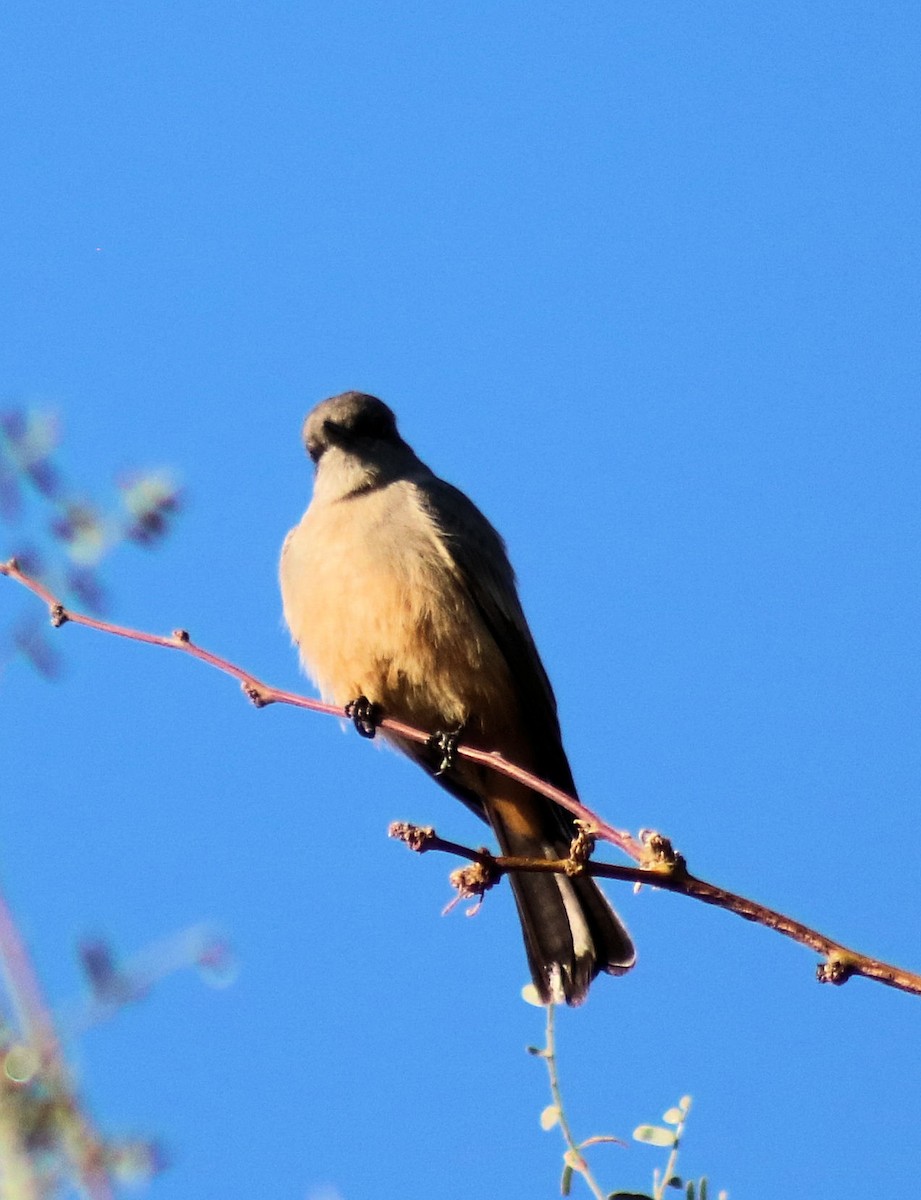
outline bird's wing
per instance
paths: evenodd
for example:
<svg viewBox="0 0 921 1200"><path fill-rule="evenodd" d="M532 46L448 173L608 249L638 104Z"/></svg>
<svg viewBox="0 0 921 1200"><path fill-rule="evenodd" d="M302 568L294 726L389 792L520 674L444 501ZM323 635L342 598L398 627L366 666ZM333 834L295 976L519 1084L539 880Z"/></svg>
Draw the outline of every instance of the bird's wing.
<svg viewBox="0 0 921 1200"><path fill-rule="evenodd" d="M572 795L575 790L570 766L563 747L554 694L536 647L518 597L514 573L501 536L463 492L432 475L419 488L419 497L439 532L443 547L451 557L459 579L508 665L533 755L530 767L540 777Z"/></svg>

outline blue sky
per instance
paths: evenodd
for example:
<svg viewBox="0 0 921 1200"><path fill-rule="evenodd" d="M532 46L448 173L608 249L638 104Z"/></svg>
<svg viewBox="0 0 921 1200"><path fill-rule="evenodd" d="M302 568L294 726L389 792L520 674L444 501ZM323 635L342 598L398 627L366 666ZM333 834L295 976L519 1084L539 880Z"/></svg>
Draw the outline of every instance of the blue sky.
<svg viewBox="0 0 921 1200"><path fill-rule="evenodd" d="M918 968L921 894L911 856L921 834L919 567L920 16L912 4L589 4L220 6L188 0L181 5L27 4L2 17L0 388L10 403L57 408L66 424L61 464L101 495L125 466L171 467L184 481L188 507L161 550L123 549L106 568L115 619L166 633L177 626L280 686L306 687L282 628L275 573L279 545L310 497L299 423L316 400L352 386L384 396L422 458L472 495L507 538L535 634L557 692L567 745L584 800L618 825L666 831L700 874L785 910L853 946ZM175 1157L151 1196L329 1197L475 1195L554 1196L561 1147L537 1122L547 1097L541 1065L523 1052L541 1036L541 1014L518 999L526 971L509 895L496 892L476 919L438 913L449 898L447 860L414 858L383 836L393 818L435 823L446 836L479 841L477 822L408 765L311 714L248 707L232 684L196 663L71 627L58 634L68 673L52 685L19 664L1 678L5 779L0 871L49 994L63 1000L79 986L70 946L84 930L105 930L125 951L203 918L221 924L242 964L235 986L216 993L183 976L73 1049L83 1090L107 1129L159 1134ZM597 985L585 1009L560 1015L561 1073L577 1130L626 1135L689 1092L695 1098L682 1167L743 1196L894 1194L917 1157L918 1000L865 983L819 989L808 951L689 900L610 886L640 949L635 972ZM648 1185L656 1151L598 1149L597 1171L608 1188ZM0 622L13 621L28 600L0 580Z"/></svg>

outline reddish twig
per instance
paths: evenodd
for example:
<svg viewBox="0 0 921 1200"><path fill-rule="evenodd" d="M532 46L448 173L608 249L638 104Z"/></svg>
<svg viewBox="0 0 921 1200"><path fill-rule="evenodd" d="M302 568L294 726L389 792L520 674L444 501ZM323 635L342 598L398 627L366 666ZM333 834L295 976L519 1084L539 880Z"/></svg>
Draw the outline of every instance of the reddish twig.
<svg viewBox="0 0 921 1200"><path fill-rule="evenodd" d="M773 929L825 956L817 971L819 981L841 984L855 974L921 996L921 976L860 953L779 912L691 875L682 856L658 833L639 839L606 823L577 800L493 752L482 751L460 744L456 749L457 755L509 776L560 804L583 823L576 855L564 860L541 860L501 857L440 839L433 830L400 824L391 827L391 833L419 851L439 850L469 859L478 869L455 873L459 894L479 897L508 870L580 873L633 882L687 895ZM246 695L258 707L282 703L341 718L344 712L338 707L269 685L235 664L194 644L185 630L177 630L170 636L156 635L113 624L69 610L47 588L20 570L15 560L0 564L0 572L25 586L49 606L53 626L70 622L136 641L182 651L237 679ZM632 868L589 860L591 849L585 838L600 838L618 847L640 865ZM405 739L421 743L429 742L431 734L385 716L378 724Z"/></svg>
<svg viewBox="0 0 921 1200"><path fill-rule="evenodd" d="M245 694L258 707L281 703L341 718L344 711L339 707L267 684L235 664L193 643L187 631L180 628L167 637L118 625L69 609L44 585L21 570L15 559L0 563L0 572L24 586L48 605L52 625L56 627L71 623L134 641L180 651L202 661L239 681ZM457 755L495 770L519 781L556 802L590 825L598 836L615 845L637 861L643 860L644 847L629 832L617 829L604 822L572 797L505 759L499 754L459 744L456 749ZM384 717L377 725L411 741L427 743L432 731L423 731L398 720Z"/></svg>

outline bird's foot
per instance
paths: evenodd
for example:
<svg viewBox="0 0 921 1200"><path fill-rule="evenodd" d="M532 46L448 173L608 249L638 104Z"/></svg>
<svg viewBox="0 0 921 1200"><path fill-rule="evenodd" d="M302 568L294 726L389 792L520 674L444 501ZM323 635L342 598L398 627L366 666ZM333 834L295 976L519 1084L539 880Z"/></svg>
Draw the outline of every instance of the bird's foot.
<svg viewBox="0 0 921 1200"><path fill-rule="evenodd" d="M382 717L380 706L370 701L366 696L362 695L345 705L345 714L352 722L358 734L363 737L373 740Z"/></svg>
<svg viewBox="0 0 921 1200"><path fill-rule="evenodd" d="M458 746L462 729L459 728L453 731L439 731L431 735L426 743L427 747L436 751L440 754L441 758L439 765L433 774L437 777L452 769L456 763Z"/></svg>

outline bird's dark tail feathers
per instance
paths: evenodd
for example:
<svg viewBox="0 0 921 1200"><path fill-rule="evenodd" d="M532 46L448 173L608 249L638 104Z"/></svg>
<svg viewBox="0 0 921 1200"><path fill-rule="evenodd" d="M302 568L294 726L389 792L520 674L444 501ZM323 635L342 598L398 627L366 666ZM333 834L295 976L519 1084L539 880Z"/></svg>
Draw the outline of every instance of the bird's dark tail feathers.
<svg viewBox="0 0 921 1200"><path fill-rule="evenodd" d="M593 979L600 972L623 974L634 965L636 956L630 935L591 876L569 877L561 873L510 872L510 880L520 919L532 978L543 1003L566 1001L570 1006L584 1002ZM577 826L569 812L515 780L485 769L464 776L462 767L446 770L440 765L442 752L391 736L390 740L426 770L438 783L491 825L504 855L537 858L567 858ZM543 747L551 761L540 761L533 769L572 795L576 791L557 732ZM512 761L527 761L526 754L511 747L507 755Z"/></svg>
<svg viewBox="0 0 921 1200"><path fill-rule="evenodd" d="M569 1005L578 1005L586 998L591 982L599 972L623 974L635 964L635 951L630 935L594 880L588 875L569 877L562 873L511 872L510 879L521 922L532 978L543 1003L566 1001ZM535 858L568 857L569 845L557 834L542 838L520 827L518 812L510 812L505 805L486 804L489 816L503 854ZM557 820L558 809L551 814ZM557 809L548 802L547 809Z"/></svg>

